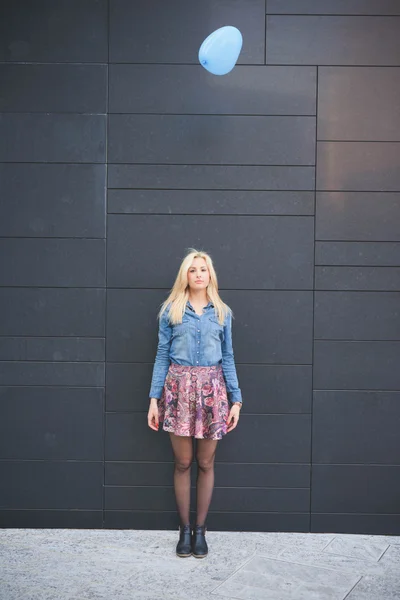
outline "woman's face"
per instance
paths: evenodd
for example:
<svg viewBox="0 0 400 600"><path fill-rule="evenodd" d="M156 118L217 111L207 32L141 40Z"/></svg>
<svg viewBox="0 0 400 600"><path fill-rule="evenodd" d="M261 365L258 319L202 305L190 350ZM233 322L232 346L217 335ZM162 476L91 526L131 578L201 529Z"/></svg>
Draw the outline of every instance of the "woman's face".
<svg viewBox="0 0 400 600"><path fill-rule="evenodd" d="M188 283L191 290L206 289L209 284L210 278L209 271L206 262L204 258L194 258L191 266L188 271Z"/></svg>

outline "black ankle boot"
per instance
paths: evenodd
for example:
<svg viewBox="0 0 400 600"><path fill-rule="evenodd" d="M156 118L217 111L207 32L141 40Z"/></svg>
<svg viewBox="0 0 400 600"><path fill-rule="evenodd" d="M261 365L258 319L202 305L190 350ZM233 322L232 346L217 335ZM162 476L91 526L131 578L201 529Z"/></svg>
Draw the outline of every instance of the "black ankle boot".
<svg viewBox="0 0 400 600"><path fill-rule="evenodd" d="M179 541L176 548L176 552L177 556L182 557L187 557L191 556L191 529L190 525L179 526L180 536Z"/></svg>
<svg viewBox="0 0 400 600"><path fill-rule="evenodd" d="M199 558L203 558L207 556L208 552L208 548L205 537L206 530L206 526L195 525L197 526L193 529L192 544L192 553L194 557Z"/></svg>

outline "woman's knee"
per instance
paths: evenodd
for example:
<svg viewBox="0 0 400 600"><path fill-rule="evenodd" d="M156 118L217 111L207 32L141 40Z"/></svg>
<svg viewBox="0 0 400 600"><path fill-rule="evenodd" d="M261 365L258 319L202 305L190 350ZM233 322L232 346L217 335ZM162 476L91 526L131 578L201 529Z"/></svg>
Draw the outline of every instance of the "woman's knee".
<svg viewBox="0 0 400 600"><path fill-rule="evenodd" d="M190 457L187 457L183 458L175 458L175 467L178 472L183 473L189 470L190 470L192 463L192 458Z"/></svg>
<svg viewBox="0 0 400 600"><path fill-rule="evenodd" d="M210 457L197 457L197 461L198 467L201 471L206 472L212 471L214 467L214 460L215 456L213 455Z"/></svg>

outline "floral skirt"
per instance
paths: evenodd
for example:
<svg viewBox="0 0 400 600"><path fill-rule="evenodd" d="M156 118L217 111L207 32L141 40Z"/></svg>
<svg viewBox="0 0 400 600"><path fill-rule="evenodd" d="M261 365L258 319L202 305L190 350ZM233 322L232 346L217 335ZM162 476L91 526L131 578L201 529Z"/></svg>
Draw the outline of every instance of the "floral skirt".
<svg viewBox="0 0 400 600"><path fill-rule="evenodd" d="M221 365L211 366L183 366L172 363L169 368L161 397L158 402L159 414L159 419L163 424L163 429L179 436L193 436L199 439L221 439L227 432L227 421L229 413L229 406L225 382Z"/></svg>

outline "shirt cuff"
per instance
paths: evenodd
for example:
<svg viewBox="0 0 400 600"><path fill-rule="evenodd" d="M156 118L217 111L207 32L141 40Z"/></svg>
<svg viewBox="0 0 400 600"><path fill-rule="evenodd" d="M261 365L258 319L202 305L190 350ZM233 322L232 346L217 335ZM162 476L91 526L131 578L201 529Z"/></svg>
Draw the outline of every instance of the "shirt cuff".
<svg viewBox="0 0 400 600"><path fill-rule="evenodd" d="M241 392L240 390L236 390L233 392L228 392L228 399L232 402L230 403L237 402L242 402L242 397Z"/></svg>
<svg viewBox="0 0 400 600"><path fill-rule="evenodd" d="M153 398L160 399L162 394L162 389L164 388L152 388L150 391L149 397L150 399Z"/></svg>

